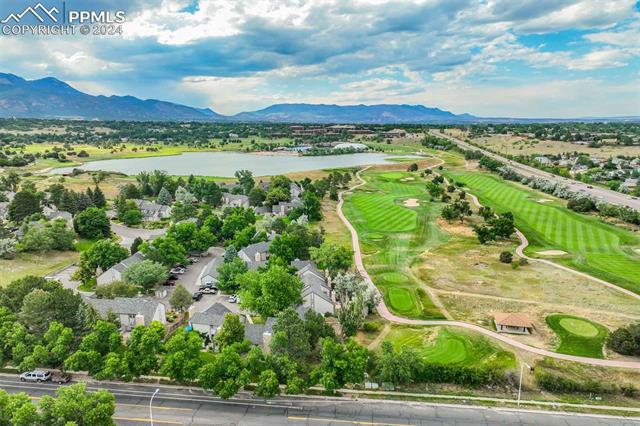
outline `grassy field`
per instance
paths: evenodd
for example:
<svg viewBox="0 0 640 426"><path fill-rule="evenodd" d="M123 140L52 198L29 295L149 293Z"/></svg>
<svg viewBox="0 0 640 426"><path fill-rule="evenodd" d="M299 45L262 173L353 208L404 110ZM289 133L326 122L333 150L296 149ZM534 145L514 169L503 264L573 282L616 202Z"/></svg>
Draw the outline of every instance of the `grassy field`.
<svg viewBox="0 0 640 426"><path fill-rule="evenodd" d="M441 314L411 274L410 267L415 258L428 248L440 243L449 237L434 223L441 206L427 201L424 189L424 183L417 173L409 173L401 171L371 171L364 174L367 184L345 198L344 213L357 230L364 257L364 263L374 282L383 292L386 304L397 314L414 318L441 318ZM419 207L405 207L402 202L412 198L418 199Z"/></svg>
<svg viewBox="0 0 640 426"><path fill-rule="evenodd" d="M494 207L498 211L510 211L514 214L517 226L528 238L530 245L527 249L527 254L537 257L537 252L553 249L569 253L553 260L640 293L640 255L633 251L640 247L640 239L631 232L602 222L599 218L580 214L570 211L559 201L548 195L505 181L497 176L481 173L451 173L454 179L462 182L480 199L481 203Z"/></svg>
<svg viewBox="0 0 640 426"><path fill-rule="evenodd" d="M14 280L29 275L44 276L57 271L75 262L78 258L80 252L72 251L66 251L64 252L54 251L43 253L19 253L11 260L0 259L0 287L5 286Z"/></svg>
<svg viewBox="0 0 640 426"><path fill-rule="evenodd" d="M554 314L546 317L546 321L548 325L556 334L560 341L556 351L561 353L596 358L603 358L603 345L608 333L606 327L583 318L569 315L559 314Z"/></svg>
<svg viewBox="0 0 640 426"><path fill-rule="evenodd" d="M515 357L513 353L503 350L485 338L479 335L446 327L412 327L394 326L384 340L388 341L398 348L407 347L415 349L420 356L427 361L432 363L453 364L475 367L489 365L506 369L515 367Z"/></svg>

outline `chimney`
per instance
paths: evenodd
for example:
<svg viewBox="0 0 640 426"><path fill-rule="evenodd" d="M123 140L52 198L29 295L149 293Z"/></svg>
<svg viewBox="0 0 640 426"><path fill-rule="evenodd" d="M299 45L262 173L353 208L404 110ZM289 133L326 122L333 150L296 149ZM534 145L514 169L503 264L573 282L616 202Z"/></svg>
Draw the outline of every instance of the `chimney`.
<svg viewBox="0 0 640 426"><path fill-rule="evenodd" d="M138 325L144 326L145 324L145 322L144 315L141 314L137 314L135 317L134 326L140 326Z"/></svg>
<svg viewBox="0 0 640 426"><path fill-rule="evenodd" d="M188 319L191 319L195 313L195 307L194 305L190 305L187 311Z"/></svg>
<svg viewBox="0 0 640 426"><path fill-rule="evenodd" d="M255 255L255 260L256 262L260 262L262 260L261 257L261 253L259 252L258 251Z"/></svg>
<svg viewBox="0 0 640 426"><path fill-rule="evenodd" d="M270 353L270 344L272 337L272 333L267 331L263 333L263 352L267 354Z"/></svg>

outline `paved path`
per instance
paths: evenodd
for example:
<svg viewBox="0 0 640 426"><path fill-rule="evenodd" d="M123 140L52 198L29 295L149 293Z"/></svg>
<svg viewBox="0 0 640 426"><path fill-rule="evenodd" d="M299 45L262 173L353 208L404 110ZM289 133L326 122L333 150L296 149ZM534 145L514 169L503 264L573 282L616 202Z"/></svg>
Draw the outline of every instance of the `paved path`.
<svg viewBox="0 0 640 426"><path fill-rule="evenodd" d="M129 249L136 237L140 237L145 241L155 237L164 235L166 232L166 228L156 229L132 228L117 223L111 222L111 230L121 238L120 245Z"/></svg>
<svg viewBox="0 0 640 426"><path fill-rule="evenodd" d="M562 354L524 344L505 335L484 328L477 325L460 321L448 320L418 320L399 317L389 311L381 296L377 309L378 313L387 320L398 324L432 326L450 326L459 327L474 331L502 342L520 350L539 355L562 360L600 366L634 369L640 369L640 361L605 360ZM342 208L344 201L344 194L366 184L360 174L366 168L356 173L356 177L360 180L360 183L339 193L339 201L337 205L337 214L351 233L356 269L370 288L380 294L365 268L363 262L360 248L358 235L355 229L343 213Z"/></svg>

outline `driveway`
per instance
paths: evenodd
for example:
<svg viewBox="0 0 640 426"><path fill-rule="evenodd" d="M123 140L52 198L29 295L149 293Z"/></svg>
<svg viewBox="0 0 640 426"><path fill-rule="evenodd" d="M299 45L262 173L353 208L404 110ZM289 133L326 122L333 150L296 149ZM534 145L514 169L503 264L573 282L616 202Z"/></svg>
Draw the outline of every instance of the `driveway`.
<svg viewBox="0 0 640 426"><path fill-rule="evenodd" d="M71 277L78 268L75 264L70 265L44 278L58 281L62 284L65 289L70 289L76 291L78 286L79 286L81 282L72 280Z"/></svg>
<svg viewBox="0 0 640 426"><path fill-rule="evenodd" d="M114 233L120 237L120 245L129 249L133 242L136 237L140 237L145 241L156 237L164 235L166 233L166 229L150 229L132 228L119 224L111 222L111 229Z"/></svg>
<svg viewBox="0 0 640 426"><path fill-rule="evenodd" d="M210 262L224 255L224 249L219 247L213 247L208 250L208 256L200 258L199 262L188 266L187 271L183 274L178 276L179 278L177 284L182 284L190 293L194 293L198 288L200 284L200 278L203 271ZM229 303L227 300L228 296L219 294L215 295L209 294L204 294L201 300L194 303L195 308L195 312L202 312L211 306L216 303L221 303L235 313L240 313L240 306L236 303ZM164 300L169 305L168 301L173 290L172 287Z"/></svg>

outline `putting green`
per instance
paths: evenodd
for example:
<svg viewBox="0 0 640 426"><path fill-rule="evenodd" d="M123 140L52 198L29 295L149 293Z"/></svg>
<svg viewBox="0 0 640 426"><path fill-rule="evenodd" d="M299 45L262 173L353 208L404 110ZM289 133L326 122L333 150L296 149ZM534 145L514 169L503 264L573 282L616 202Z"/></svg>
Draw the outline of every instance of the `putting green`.
<svg viewBox="0 0 640 426"><path fill-rule="evenodd" d="M494 175L467 172L450 174L454 179L461 181L480 199L481 203L492 207L499 212L510 211L514 214L516 225L528 238L530 245L527 249L528 253L535 256L537 252L555 249L566 251L569 255L554 260L624 287L630 290L640 293L640 256L631 249L640 243L640 238L628 230L605 223L597 217L575 213L554 199L552 202L542 203L535 201L543 197L551 199L551 197L507 181Z"/></svg>
<svg viewBox="0 0 640 426"><path fill-rule="evenodd" d="M556 334L560 341L556 351L560 353L597 358L603 358L603 353L602 348L608 334L607 328L599 324L584 318L569 315L559 314L553 314L546 317L546 321L548 325Z"/></svg>
<svg viewBox="0 0 640 426"><path fill-rule="evenodd" d="M515 366L515 358L513 353L503 350L492 343L484 337L474 333L458 331L454 329L445 327L416 327L394 326L385 339L393 344L396 348L411 347L425 360L433 363L462 365L467 366L475 366L490 365L498 367L509 368Z"/></svg>
<svg viewBox="0 0 640 426"><path fill-rule="evenodd" d="M403 288L397 288L391 287L387 293L389 302L392 308L399 312L410 313L415 307L415 303L411 293L409 289Z"/></svg>
<svg viewBox="0 0 640 426"><path fill-rule="evenodd" d="M387 281L391 283L404 283L408 282L408 278L404 275L400 273L394 272L388 272L390 273L385 273L381 275L382 278Z"/></svg>
<svg viewBox="0 0 640 426"><path fill-rule="evenodd" d="M559 321L559 325L561 326L569 332L576 335L584 337L595 337L598 333L598 329L593 325L587 321L573 318L563 318Z"/></svg>
<svg viewBox="0 0 640 426"><path fill-rule="evenodd" d="M399 172L364 172L363 177L368 183L346 195L343 210L345 215L355 228L359 236L363 253L363 261L373 281L382 291L386 305L396 314L408 317L426 319L444 317L409 272L410 267L415 258L428 248L444 241L449 237L435 223L442 205L428 201L424 186L425 180L409 173ZM416 198L419 202L417 207L407 208L401 204L408 198ZM402 180L412 176L413 180Z"/></svg>

